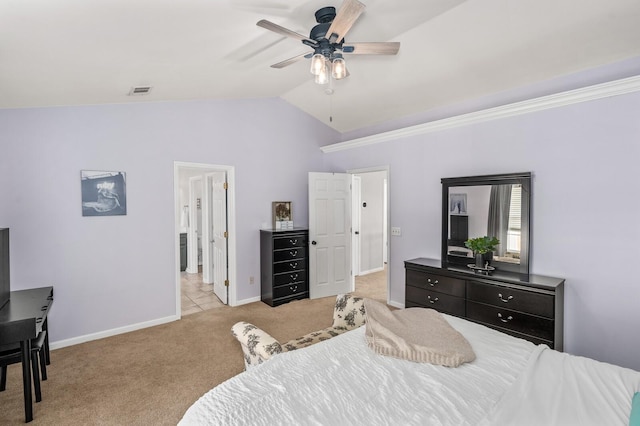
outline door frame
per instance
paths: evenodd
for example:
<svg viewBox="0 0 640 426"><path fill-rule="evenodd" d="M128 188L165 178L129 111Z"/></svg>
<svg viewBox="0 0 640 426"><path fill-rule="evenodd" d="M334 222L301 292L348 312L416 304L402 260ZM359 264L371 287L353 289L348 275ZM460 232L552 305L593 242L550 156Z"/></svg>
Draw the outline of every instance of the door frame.
<svg viewBox="0 0 640 426"><path fill-rule="evenodd" d="M236 255L236 218L235 195L235 166L174 161L174 243L175 259L174 263L175 267L176 311L176 317L181 319L181 290L180 267L179 235L180 231L180 217L182 206L180 206L180 171L186 169L201 169L203 174L210 172L221 171L226 172L227 176L228 189L227 194L227 203L228 249L227 255L228 263L228 277L229 283L228 306L237 306L237 278Z"/></svg>
<svg viewBox="0 0 640 426"><path fill-rule="evenodd" d="M198 213L192 206L196 205L196 186L199 186L201 195L202 193L202 176L193 176L189 178L189 192L188 196L189 202L189 229L187 235L187 266L186 273L198 273L199 266L198 259L198 233L194 226L198 221L199 216L203 221L202 212Z"/></svg>
<svg viewBox="0 0 640 426"><path fill-rule="evenodd" d="M384 219L386 219L386 230L385 234L387 266L386 271L386 284L387 304L390 304L390 283L391 269L392 261L391 263L392 251L390 245L390 231L391 227L390 202L390 167L387 165L383 165L379 166L375 166L355 169L348 169L346 172L352 175L374 172L386 172L386 184L384 188L384 197L386 201L386 211L384 211ZM355 289L355 273L353 276L354 283L353 284ZM352 234L352 239L356 237ZM354 216L352 211L352 217Z"/></svg>
<svg viewBox="0 0 640 426"><path fill-rule="evenodd" d="M352 287L351 291L355 291L355 277L360 274L360 240L360 233L361 217L360 206L362 201L361 196L361 178L351 173L352 177L352 254ZM358 235L354 234L358 231Z"/></svg>

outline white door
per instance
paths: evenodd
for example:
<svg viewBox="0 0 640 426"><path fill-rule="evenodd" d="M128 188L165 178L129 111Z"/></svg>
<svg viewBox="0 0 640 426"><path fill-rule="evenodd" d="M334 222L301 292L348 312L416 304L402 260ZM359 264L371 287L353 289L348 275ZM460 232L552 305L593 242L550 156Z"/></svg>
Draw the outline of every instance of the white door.
<svg viewBox="0 0 640 426"><path fill-rule="evenodd" d="M227 257L228 247L228 231L227 208L227 185L226 172L215 172L211 174L212 178L211 193L211 203L213 239L212 243L213 261L213 286L214 292L217 296L224 304L228 304L228 261Z"/></svg>
<svg viewBox="0 0 640 426"><path fill-rule="evenodd" d="M325 297L350 292L352 288L351 255L351 175L344 173L320 173L310 172L309 178L309 291L311 299Z"/></svg>

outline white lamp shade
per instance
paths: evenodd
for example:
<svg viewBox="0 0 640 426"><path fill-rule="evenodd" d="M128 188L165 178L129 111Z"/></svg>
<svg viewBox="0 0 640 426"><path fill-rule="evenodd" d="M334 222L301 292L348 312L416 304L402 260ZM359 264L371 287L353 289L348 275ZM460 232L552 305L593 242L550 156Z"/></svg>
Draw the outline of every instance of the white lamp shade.
<svg viewBox="0 0 640 426"><path fill-rule="evenodd" d="M329 70L327 65L325 64L321 69L321 70L318 75L316 75L314 79L315 83L320 84L327 84L329 81L330 75Z"/></svg>
<svg viewBox="0 0 640 426"><path fill-rule="evenodd" d="M333 60L332 65L332 77L337 80L338 80L342 79L346 77L346 64L344 59L340 57L338 57Z"/></svg>
<svg viewBox="0 0 640 426"><path fill-rule="evenodd" d="M321 54L314 54L311 59L311 66L310 71L313 75L317 76L321 73L323 68L325 67L325 57Z"/></svg>

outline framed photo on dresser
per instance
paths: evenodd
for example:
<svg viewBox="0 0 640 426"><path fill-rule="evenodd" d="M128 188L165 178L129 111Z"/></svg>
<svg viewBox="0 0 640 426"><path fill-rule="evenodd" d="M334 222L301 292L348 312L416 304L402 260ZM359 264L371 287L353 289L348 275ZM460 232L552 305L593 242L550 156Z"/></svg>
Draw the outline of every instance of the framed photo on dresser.
<svg viewBox="0 0 640 426"><path fill-rule="evenodd" d="M273 229L278 230L289 229L293 229L292 205L291 201L274 201L272 205Z"/></svg>

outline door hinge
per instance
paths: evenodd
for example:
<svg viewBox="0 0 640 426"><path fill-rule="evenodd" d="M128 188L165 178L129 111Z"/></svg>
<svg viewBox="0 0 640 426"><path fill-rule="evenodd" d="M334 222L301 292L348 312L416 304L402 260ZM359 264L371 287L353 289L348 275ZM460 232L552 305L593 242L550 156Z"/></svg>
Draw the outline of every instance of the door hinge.
<svg viewBox="0 0 640 426"><path fill-rule="evenodd" d="M228 232L226 231L224 231L224 238L228 238Z"/></svg>
<svg viewBox="0 0 640 426"><path fill-rule="evenodd" d="M225 279L224 284L227 288L229 285L229 280L227 279Z"/></svg>
<svg viewBox="0 0 640 426"><path fill-rule="evenodd" d="M228 190L228 183L226 182L224 182L223 187L225 190Z"/></svg>

